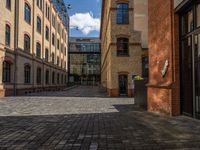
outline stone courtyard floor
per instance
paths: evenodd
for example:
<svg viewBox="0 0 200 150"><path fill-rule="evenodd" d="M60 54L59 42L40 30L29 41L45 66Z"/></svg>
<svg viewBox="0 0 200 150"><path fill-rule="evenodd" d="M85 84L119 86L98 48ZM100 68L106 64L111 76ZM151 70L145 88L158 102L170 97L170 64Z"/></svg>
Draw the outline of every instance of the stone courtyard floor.
<svg viewBox="0 0 200 150"><path fill-rule="evenodd" d="M176 149L181 150L192 149L190 150L200 149L200 121L185 116L173 117L166 117L147 112L134 105L134 99L126 98L108 98L102 90L97 87L80 86L69 90L57 92L45 92L22 97L14 97L0 98L0 150L7 149L15 149L24 150L28 149L35 150L49 150L53 149L80 150L155 150Z"/></svg>

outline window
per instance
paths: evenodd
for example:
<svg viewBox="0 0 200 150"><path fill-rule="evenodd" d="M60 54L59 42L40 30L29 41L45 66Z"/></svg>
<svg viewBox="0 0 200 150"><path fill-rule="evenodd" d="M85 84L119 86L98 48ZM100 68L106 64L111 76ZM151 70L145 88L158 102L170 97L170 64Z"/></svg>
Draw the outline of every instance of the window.
<svg viewBox="0 0 200 150"><path fill-rule="evenodd" d="M194 30L194 23L193 14L193 10L188 11L190 12L185 13L182 19L183 19L182 33L185 34L186 34Z"/></svg>
<svg viewBox="0 0 200 150"><path fill-rule="evenodd" d="M50 17L50 8L48 4L46 2L46 17L49 21Z"/></svg>
<svg viewBox="0 0 200 150"><path fill-rule="evenodd" d="M6 25L5 30L5 44L6 46L10 46L10 36L11 38L10 31L10 27L7 23Z"/></svg>
<svg viewBox="0 0 200 150"><path fill-rule="evenodd" d="M36 56L37 58L41 58L41 47L40 43L36 43Z"/></svg>
<svg viewBox="0 0 200 150"><path fill-rule="evenodd" d="M197 27L200 27L200 4L198 4L197 7Z"/></svg>
<svg viewBox="0 0 200 150"><path fill-rule="evenodd" d="M117 4L117 24L128 24L129 22L129 5L124 3L120 3L122 4Z"/></svg>
<svg viewBox="0 0 200 150"><path fill-rule="evenodd" d="M56 18L55 20L55 15L52 15L52 25L55 29L55 22Z"/></svg>
<svg viewBox="0 0 200 150"><path fill-rule="evenodd" d="M58 55L57 57L57 65L59 66L60 65L60 61Z"/></svg>
<svg viewBox="0 0 200 150"><path fill-rule="evenodd" d="M50 71L46 70L46 84L49 84L49 72Z"/></svg>
<svg viewBox="0 0 200 150"><path fill-rule="evenodd" d="M50 19L50 7L48 5L48 17L47 17L49 21Z"/></svg>
<svg viewBox="0 0 200 150"><path fill-rule="evenodd" d="M48 7L48 4L46 2L46 5L45 9L46 7L45 13L47 18L48 14L47 15L48 11L48 9L47 11Z"/></svg>
<svg viewBox="0 0 200 150"><path fill-rule="evenodd" d="M41 10L42 8L42 1L44 0L37 0L37 5Z"/></svg>
<svg viewBox="0 0 200 150"><path fill-rule="evenodd" d="M24 36L24 51L30 53L30 38L26 33Z"/></svg>
<svg viewBox="0 0 200 150"><path fill-rule="evenodd" d="M57 48L59 51L60 47L60 42L58 38L57 40Z"/></svg>
<svg viewBox="0 0 200 150"><path fill-rule="evenodd" d="M11 81L11 64L9 62L5 61L3 63L3 82L6 83L10 83Z"/></svg>
<svg viewBox="0 0 200 150"><path fill-rule="evenodd" d="M24 70L24 83L26 84L30 84L31 80L31 67L29 65L25 65Z"/></svg>
<svg viewBox="0 0 200 150"><path fill-rule="evenodd" d="M25 2L24 13L24 18L26 22L30 24L31 22L31 10L28 4L26 3Z"/></svg>
<svg viewBox="0 0 200 150"><path fill-rule="evenodd" d="M63 79L63 73L61 76L61 83L62 85L64 80Z"/></svg>
<svg viewBox="0 0 200 150"><path fill-rule="evenodd" d="M52 53L52 62L54 65L55 61L55 55L56 54Z"/></svg>
<svg viewBox="0 0 200 150"><path fill-rule="evenodd" d="M58 33L60 36L60 24L58 22Z"/></svg>
<svg viewBox="0 0 200 150"><path fill-rule="evenodd" d="M42 76L41 72L42 74L41 68L37 68L37 79L36 80L38 85L42 84L41 83L41 78Z"/></svg>
<svg viewBox="0 0 200 150"><path fill-rule="evenodd" d="M118 38L117 41L117 53L118 57L120 55L128 55L129 43L129 39L125 38Z"/></svg>
<svg viewBox="0 0 200 150"><path fill-rule="evenodd" d="M11 0L6 0L6 8L10 10L11 10Z"/></svg>
<svg viewBox="0 0 200 150"><path fill-rule="evenodd" d="M52 84L55 84L55 72L52 72Z"/></svg>
<svg viewBox="0 0 200 150"><path fill-rule="evenodd" d="M60 74L58 72L57 77L57 84L61 83L60 82Z"/></svg>
<svg viewBox="0 0 200 150"><path fill-rule="evenodd" d="M61 44L61 52L63 52L63 44Z"/></svg>
<svg viewBox="0 0 200 150"><path fill-rule="evenodd" d="M45 36L46 40L49 40L49 28L46 26Z"/></svg>
<svg viewBox="0 0 200 150"><path fill-rule="evenodd" d="M55 35L56 34L52 33L52 44L54 47L55 43Z"/></svg>
<svg viewBox="0 0 200 150"><path fill-rule="evenodd" d="M37 16L37 32L40 33L41 33L41 20L39 16Z"/></svg>
<svg viewBox="0 0 200 150"><path fill-rule="evenodd" d="M48 62L49 58L49 51L46 47L45 52L45 61Z"/></svg>

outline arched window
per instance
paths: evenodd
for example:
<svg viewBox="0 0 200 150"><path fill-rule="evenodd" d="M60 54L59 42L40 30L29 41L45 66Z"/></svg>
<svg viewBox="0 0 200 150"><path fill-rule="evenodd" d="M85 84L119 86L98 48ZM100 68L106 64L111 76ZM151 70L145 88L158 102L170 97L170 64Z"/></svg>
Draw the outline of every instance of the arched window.
<svg viewBox="0 0 200 150"><path fill-rule="evenodd" d="M6 8L10 10L11 10L11 0L6 0Z"/></svg>
<svg viewBox="0 0 200 150"><path fill-rule="evenodd" d="M54 65L55 61L55 55L56 54L52 53L52 62Z"/></svg>
<svg viewBox="0 0 200 150"><path fill-rule="evenodd" d="M26 34L24 34L24 51L30 53L30 37Z"/></svg>
<svg viewBox="0 0 200 150"><path fill-rule="evenodd" d="M120 3L118 4L117 5L117 24L128 24L129 22L129 4L125 3Z"/></svg>
<svg viewBox="0 0 200 150"><path fill-rule="evenodd" d="M55 72L52 72L52 84L55 84Z"/></svg>
<svg viewBox="0 0 200 150"><path fill-rule="evenodd" d="M61 83L62 85L64 80L63 79L63 73L61 76Z"/></svg>
<svg viewBox="0 0 200 150"><path fill-rule="evenodd" d="M41 58L41 47L40 43L37 42L36 45L36 56L37 58Z"/></svg>
<svg viewBox="0 0 200 150"><path fill-rule="evenodd" d="M30 65L25 65L24 68L24 83L26 84L30 84L31 82L31 69Z"/></svg>
<svg viewBox="0 0 200 150"><path fill-rule="evenodd" d="M11 64L9 62L5 61L3 63L3 82L6 83L10 83L11 81Z"/></svg>
<svg viewBox="0 0 200 150"><path fill-rule="evenodd" d="M54 47L55 43L55 35L56 34L52 33L52 44Z"/></svg>
<svg viewBox="0 0 200 150"><path fill-rule="evenodd" d="M60 74L58 72L57 77L57 84L60 84Z"/></svg>
<svg viewBox="0 0 200 150"><path fill-rule="evenodd" d="M46 40L49 40L49 28L46 26L45 36Z"/></svg>
<svg viewBox="0 0 200 150"><path fill-rule="evenodd" d="M25 3L24 10L24 18L26 22L30 24L31 22L31 9L27 3Z"/></svg>
<svg viewBox="0 0 200 150"><path fill-rule="evenodd" d="M38 85L42 84L41 83L41 79L42 73L41 68L37 68L37 78L36 76L37 79L36 80Z"/></svg>
<svg viewBox="0 0 200 150"><path fill-rule="evenodd" d="M49 58L49 51L46 47L45 52L45 61L48 62Z"/></svg>
<svg viewBox="0 0 200 150"><path fill-rule="evenodd" d="M44 0L37 0L37 5L41 10L42 8L42 1Z"/></svg>
<svg viewBox="0 0 200 150"><path fill-rule="evenodd" d="M10 33L11 35L10 31L10 27L7 23L6 25L5 30L5 44L6 46L10 46L10 38L11 36Z"/></svg>
<svg viewBox="0 0 200 150"><path fill-rule="evenodd" d="M60 64L60 60L58 56L57 57L57 63L58 67Z"/></svg>
<svg viewBox="0 0 200 150"><path fill-rule="evenodd" d="M46 70L46 84L49 84L49 72L50 71Z"/></svg>
<svg viewBox="0 0 200 150"><path fill-rule="evenodd" d="M129 53L129 39L127 38L118 38L117 41L117 54L118 56L123 55L128 55Z"/></svg>
<svg viewBox="0 0 200 150"><path fill-rule="evenodd" d="M37 16L37 32L40 33L41 33L41 20L39 16Z"/></svg>

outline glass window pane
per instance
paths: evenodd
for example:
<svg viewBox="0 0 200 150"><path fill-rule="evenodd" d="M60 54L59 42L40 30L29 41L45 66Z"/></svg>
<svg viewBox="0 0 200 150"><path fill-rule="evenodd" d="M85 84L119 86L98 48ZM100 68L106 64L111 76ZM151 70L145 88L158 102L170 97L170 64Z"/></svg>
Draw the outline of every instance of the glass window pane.
<svg viewBox="0 0 200 150"><path fill-rule="evenodd" d="M184 13L183 20L183 31L182 29L183 34L185 34L192 31L194 28L193 13L193 12L191 9L190 11L185 14Z"/></svg>
<svg viewBox="0 0 200 150"><path fill-rule="evenodd" d="M199 27L200 25L200 4L198 4L197 9L197 27Z"/></svg>

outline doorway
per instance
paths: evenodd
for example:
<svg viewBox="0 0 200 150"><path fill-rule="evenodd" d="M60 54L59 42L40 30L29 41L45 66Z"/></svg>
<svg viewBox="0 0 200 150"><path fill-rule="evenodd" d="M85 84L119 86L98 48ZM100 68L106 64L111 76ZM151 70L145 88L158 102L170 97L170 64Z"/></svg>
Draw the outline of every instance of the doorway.
<svg viewBox="0 0 200 150"><path fill-rule="evenodd" d="M195 112L197 117L200 118L200 33L199 33L195 35L195 42L194 40L195 47L194 45L195 55L194 53L195 59L194 63L195 69Z"/></svg>
<svg viewBox="0 0 200 150"><path fill-rule="evenodd" d="M181 77L181 94L180 92L181 100L181 108L182 114L185 114L196 118L200 118L200 14L200 5L199 0L197 1L189 4L191 5L187 5L180 14L180 25L181 37L180 35L181 43L181 60Z"/></svg>
<svg viewBox="0 0 200 150"><path fill-rule="evenodd" d="M122 96L127 96L128 94L128 75L119 75L119 95Z"/></svg>

